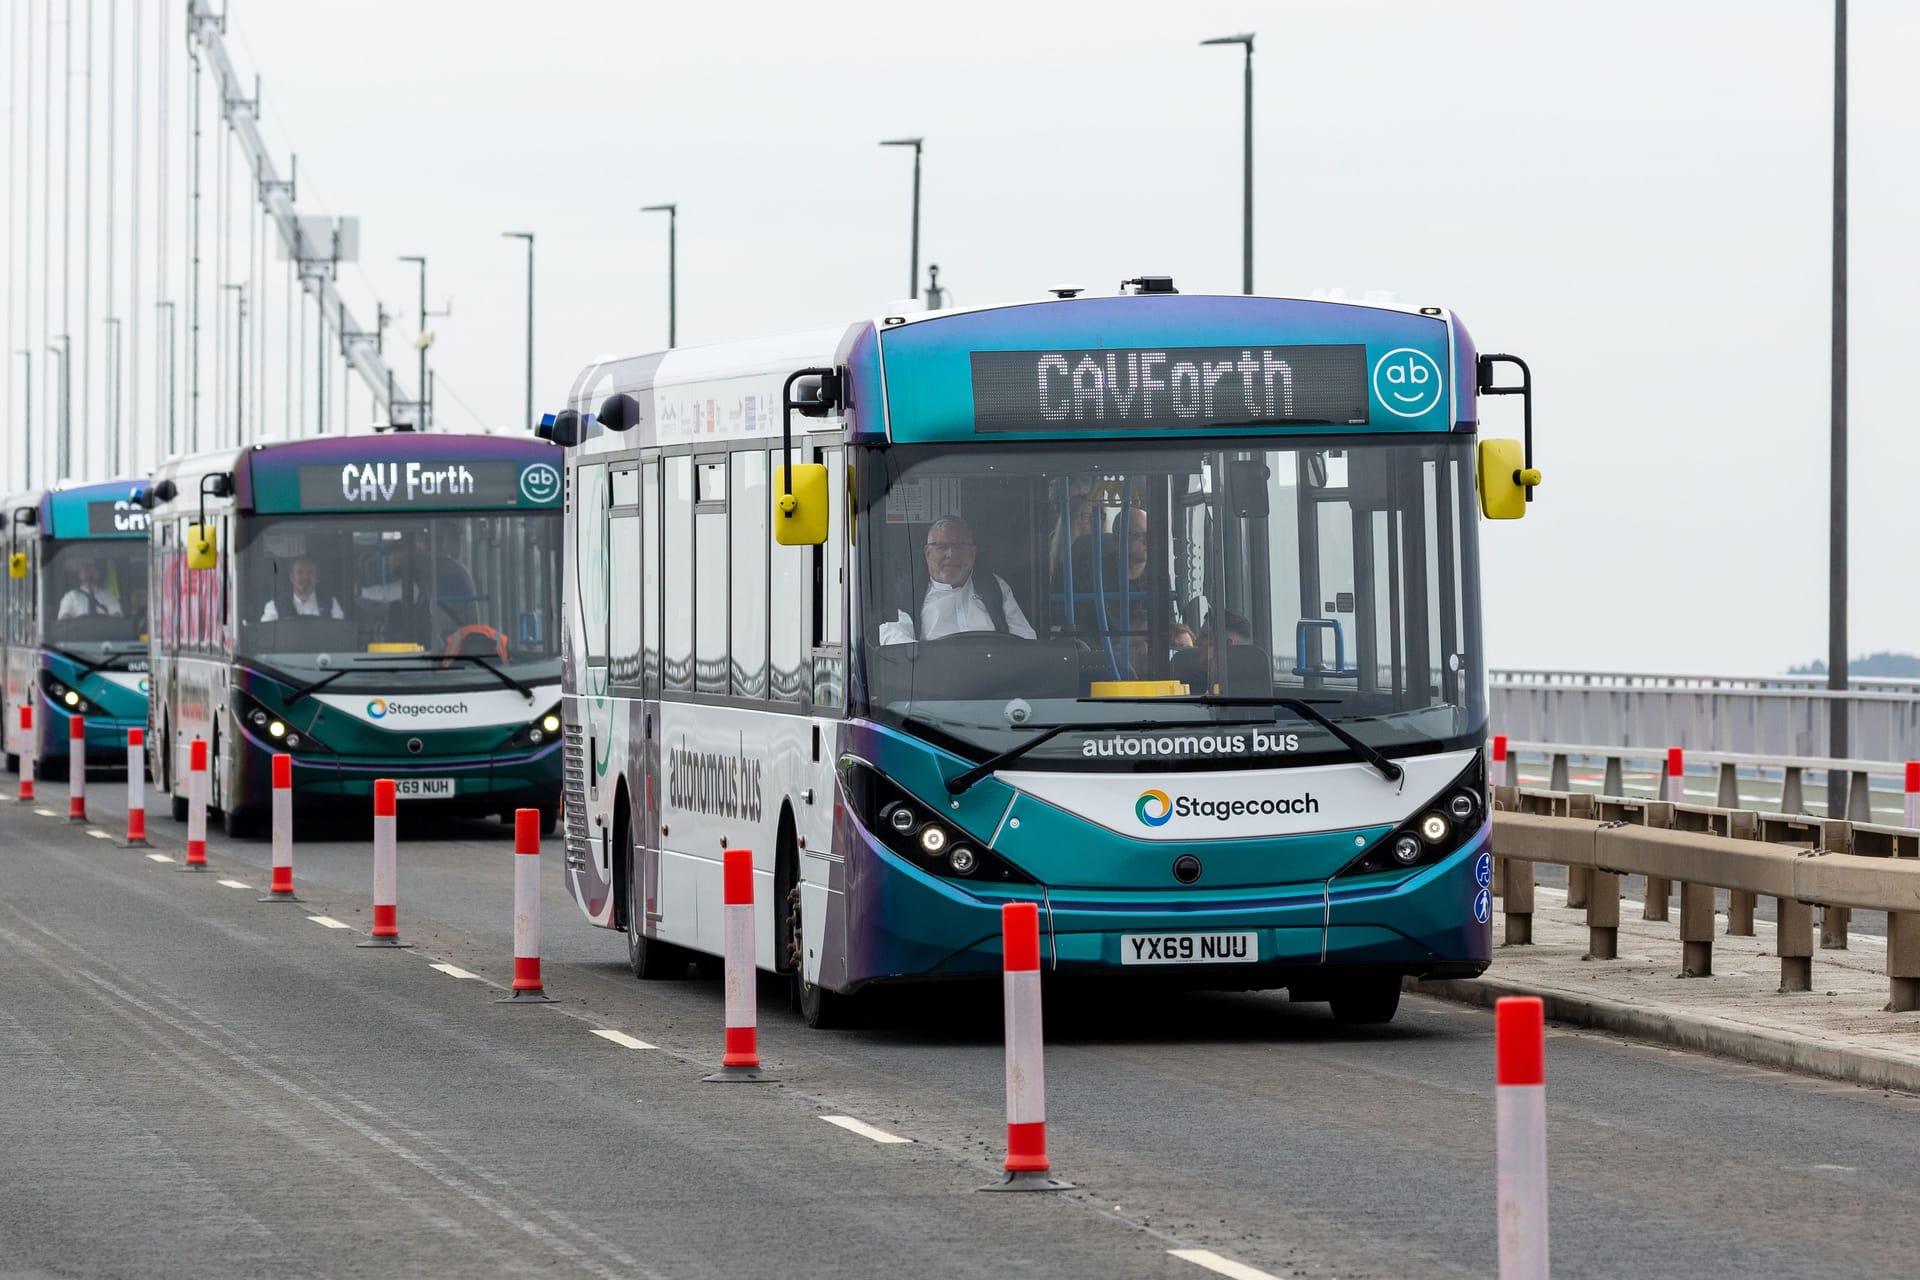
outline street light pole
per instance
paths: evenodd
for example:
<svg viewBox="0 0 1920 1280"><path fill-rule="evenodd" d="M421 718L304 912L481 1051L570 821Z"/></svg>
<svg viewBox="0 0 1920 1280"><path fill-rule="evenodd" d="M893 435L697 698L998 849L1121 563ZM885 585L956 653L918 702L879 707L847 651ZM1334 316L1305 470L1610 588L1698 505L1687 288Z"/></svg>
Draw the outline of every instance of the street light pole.
<svg viewBox="0 0 1920 1280"><path fill-rule="evenodd" d="M419 277L420 338L416 343L418 350L418 375L417 394L420 400L416 410L415 430L426 430L427 366L427 348L426 335L428 331L426 268L426 258L421 255L401 255L399 260L417 264Z"/></svg>
<svg viewBox="0 0 1920 1280"><path fill-rule="evenodd" d="M68 478L71 460L70 371L70 336L66 334L56 335L56 341L48 344L48 352L60 356L61 372L56 404L56 419L59 424L56 460L56 474L53 478L56 482Z"/></svg>
<svg viewBox="0 0 1920 1280"><path fill-rule="evenodd" d="M109 434L108 451L108 473L116 477L120 475L123 456L121 418L121 319L110 315L102 322L111 328L112 338L106 357L106 371L110 389L107 398L106 413Z"/></svg>
<svg viewBox="0 0 1920 1280"><path fill-rule="evenodd" d="M1848 574L1847 309L1847 241L1846 0L1835 0L1834 62L1831 325L1830 578L1828 688L1841 693L1848 689ZM1849 746L1847 699L1830 698L1830 739L1827 752L1831 758L1847 758ZM1829 776L1829 817L1846 816L1844 774ZM1836 777L1843 780L1836 791Z"/></svg>
<svg viewBox="0 0 1920 1280"><path fill-rule="evenodd" d="M677 203L666 203L642 207L639 211L644 212L666 211L669 215L669 348L677 347L677 247L676 243L677 223Z"/></svg>
<svg viewBox="0 0 1920 1280"><path fill-rule="evenodd" d="M1244 33L1236 35L1202 40L1201 45L1243 45L1245 53L1244 84L1243 162L1243 294L1251 295L1254 291L1253 262L1253 82L1252 57L1255 33Z"/></svg>
<svg viewBox="0 0 1920 1280"><path fill-rule="evenodd" d="M523 429L530 429L533 423L534 333L534 232L502 232L502 237L525 240L527 247L526 401Z"/></svg>
<svg viewBox="0 0 1920 1280"><path fill-rule="evenodd" d="M21 488L34 488L33 457L32 381L31 349L17 349L16 353L25 360L25 403L22 435L25 448L23 463L24 481Z"/></svg>
<svg viewBox="0 0 1920 1280"><path fill-rule="evenodd" d="M245 443L244 412L245 405L244 396L246 289L245 283L226 283L221 286L223 290L235 290L237 307L235 333L235 381L234 436L233 443L237 446Z"/></svg>
<svg viewBox="0 0 1920 1280"><path fill-rule="evenodd" d="M879 145L886 146L909 146L913 148L914 164L910 270L910 286L906 297L913 298L919 297L918 266L920 235L920 204L922 137L883 140Z"/></svg>

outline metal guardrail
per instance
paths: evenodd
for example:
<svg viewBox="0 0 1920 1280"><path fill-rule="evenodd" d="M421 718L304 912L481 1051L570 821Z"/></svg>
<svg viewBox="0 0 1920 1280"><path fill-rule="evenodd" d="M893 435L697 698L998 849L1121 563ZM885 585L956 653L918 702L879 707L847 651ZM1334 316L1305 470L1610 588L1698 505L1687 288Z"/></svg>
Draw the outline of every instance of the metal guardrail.
<svg viewBox="0 0 1920 1280"><path fill-rule="evenodd" d="M1507 945L1530 945L1535 904L1533 863L1544 862L1568 868L1568 907L1587 909L1590 960L1616 959L1623 874L1647 877L1643 919L1667 920L1672 882L1680 882L1679 931L1684 975L1711 975L1717 889L1729 890L1728 935L1753 936L1756 898L1774 897L1782 992L1812 990L1813 909L1821 908L1821 947L1845 949L1849 916L1856 909L1887 912L1889 1011L1920 1010L1920 829L1499 785L1494 790L1495 893L1501 898Z"/></svg>
<svg viewBox="0 0 1920 1280"><path fill-rule="evenodd" d="M1906 763L1854 758L1838 759L1685 749L1686 766L1707 765L1715 776L1715 805L1728 809L1756 807L1745 803L1751 792L1779 787L1777 812L1796 815L1808 813L1806 793L1811 776L1818 776L1830 802L1835 797L1831 774L1843 774L1841 813L1826 814L1868 824L1874 820L1874 778L1900 780L1878 794L1889 801L1905 793ZM1597 794L1628 797L1628 777L1644 775L1655 799L1667 796L1667 747L1636 748L1581 744L1508 741L1509 758L1530 758L1543 763L1547 771L1546 784L1550 790L1565 792L1582 790L1572 785L1574 763L1600 763L1604 770ZM1906 816L1903 805L1887 804L1886 809ZM1497 780L1517 784L1521 780L1515 776Z"/></svg>
<svg viewBox="0 0 1920 1280"><path fill-rule="evenodd" d="M1828 754L1831 704L1837 700L1847 707L1849 751L1867 759L1898 760L1920 757L1920 681L1859 682L1846 691L1830 691L1803 677L1759 678L1497 670L1488 684L1490 720L1515 738L1535 742L1597 743L1644 749L1673 745L1767 756L1813 758Z"/></svg>

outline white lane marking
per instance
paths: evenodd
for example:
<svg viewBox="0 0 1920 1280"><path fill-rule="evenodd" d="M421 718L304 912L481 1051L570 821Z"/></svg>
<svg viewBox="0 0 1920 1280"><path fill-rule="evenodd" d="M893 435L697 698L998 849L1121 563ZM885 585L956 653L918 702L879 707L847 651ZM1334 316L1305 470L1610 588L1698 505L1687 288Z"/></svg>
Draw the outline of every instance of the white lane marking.
<svg viewBox="0 0 1920 1280"><path fill-rule="evenodd" d="M250 889L252 886L240 881L229 879L222 879L216 882L223 886L235 889Z"/></svg>
<svg viewBox="0 0 1920 1280"><path fill-rule="evenodd" d="M1190 1262L1221 1275L1230 1277L1234 1280L1279 1280L1270 1273L1230 1259L1209 1250L1199 1249L1176 1249L1168 1251L1171 1256Z"/></svg>
<svg viewBox="0 0 1920 1280"><path fill-rule="evenodd" d="M54 817L58 816L54 810L45 808L37 808L33 811L37 816L50 817Z"/></svg>
<svg viewBox="0 0 1920 1280"><path fill-rule="evenodd" d="M1832 1164L1814 1164L1811 1169L1818 1171L1829 1171L1853 1173L1857 1171L1857 1167Z"/></svg>
<svg viewBox="0 0 1920 1280"><path fill-rule="evenodd" d="M114 839L111 833L102 830L90 828L86 834L91 837L106 840Z"/></svg>
<svg viewBox="0 0 1920 1280"><path fill-rule="evenodd" d="M617 1030L603 1029L597 1028L592 1030L592 1034L631 1049L654 1049L656 1046L635 1038Z"/></svg>
<svg viewBox="0 0 1920 1280"><path fill-rule="evenodd" d="M912 1139L899 1136L871 1126L853 1117L841 1115L821 1115L822 1120L881 1144L910 1144Z"/></svg>
<svg viewBox="0 0 1920 1280"><path fill-rule="evenodd" d="M149 853L145 855L147 859L158 862L167 863L172 861L171 857L167 855L158 853Z"/></svg>
<svg viewBox="0 0 1920 1280"><path fill-rule="evenodd" d="M327 916L308 916L309 920L324 927L332 929L347 929L351 926Z"/></svg>
<svg viewBox="0 0 1920 1280"><path fill-rule="evenodd" d="M429 966L433 969L458 979L480 980L478 975L450 964L442 963L436 963Z"/></svg>

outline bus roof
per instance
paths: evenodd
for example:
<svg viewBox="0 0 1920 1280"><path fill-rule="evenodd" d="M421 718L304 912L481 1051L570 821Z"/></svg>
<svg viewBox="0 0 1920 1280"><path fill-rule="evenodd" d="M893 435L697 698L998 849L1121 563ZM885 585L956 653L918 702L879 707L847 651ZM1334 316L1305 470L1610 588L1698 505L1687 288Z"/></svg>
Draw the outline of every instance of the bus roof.
<svg viewBox="0 0 1920 1280"><path fill-rule="evenodd" d="M847 369L849 417L856 438L893 442L1188 434L1198 429L1228 433L1470 431L1477 423L1474 347L1464 328L1447 309L1372 300L1160 293L1040 298L1016 303L882 315L850 326L599 361L584 369L567 404L585 420L582 449L587 452L745 437L779 437L784 379L800 367L835 365ZM639 403L636 430L612 434L592 419L612 395L625 393ZM840 419L796 419L796 430L838 428Z"/></svg>
<svg viewBox="0 0 1920 1280"><path fill-rule="evenodd" d="M220 474L232 478L232 503L241 510L276 513L422 508L503 509L558 508L562 495L554 447L531 437L481 434L392 432L320 437L260 444L172 459L155 470L156 508L170 504L197 506L202 479Z"/></svg>
<svg viewBox="0 0 1920 1280"><path fill-rule="evenodd" d="M150 483L146 477L127 477L105 481L78 483L66 480L52 487L27 490L6 497L0 511L9 529L22 509L32 509L34 527L46 538L144 538L147 532L146 511L142 499Z"/></svg>

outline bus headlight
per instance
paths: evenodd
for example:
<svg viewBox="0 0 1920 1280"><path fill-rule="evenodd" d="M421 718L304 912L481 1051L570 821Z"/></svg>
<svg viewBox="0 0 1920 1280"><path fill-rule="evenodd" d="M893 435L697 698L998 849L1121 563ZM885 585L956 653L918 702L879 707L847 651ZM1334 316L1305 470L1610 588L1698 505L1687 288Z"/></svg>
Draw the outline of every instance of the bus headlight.
<svg viewBox="0 0 1920 1280"><path fill-rule="evenodd" d="M1484 762L1477 751L1470 765L1404 822L1375 841L1337 874L1336 878L1385 873L1402 874L1442 862L1453 856L1485 833Z"/></svg>
<svg viewBox="0 0 1920 1280"><path fill-rule="evenodd" d="M70 708L78 707L81 701L80 696L77 691L69 688L65 690L62 695L62 699L66 706Z"/></svg>
<svg viewBox="0 0 1920 1280"><path fill-rule="evenodd" d="M281 721L276 719L271 721L268 727L268 731L271 736L276 739L283 738L286 734L286 725Z"/></svg>
<svg viewBox="0 0 1920 1280"><path fill-rule="evenodd" d="M268 722L269 718L266 712L258 707L250 712L248 719L257 728L265 727Z"/></svg>
<svg viewBox="0 0 1920 1280"><path fill-rule="evenodd" d="M946 847L948 840L945 830L937 824L929 824L920 832L919 843L923 851L929 855L938 856Z"/></svg>
<svg viewBox="0 0 1920 1280"><path fill-rule="evenodd" d="M964 845L954 846L948 857L948 864L957 875L969 875L974 869L977 863L976 855L972 849Z"/></svg>
<svg viewBox="0 0 1920 1280"><path fill-rule="evenodd" d="M903 804L897 804L890 807L885 816L886 820L893 830L902 834L910 832L915 824L915 817L911 808Z"/></svg>
<svg viewBox="0 0 1920 1280"><path fill-rule="evenodd" d="M540 746L558 735L562 727L561 708L557 704L544 713L528 722L513 735L506 745L510 748L529 746Z"/></svg>
<svg viewBox="0 0 1920 1280"><path fill-rule="evenodd" d="M548 734L553 734L558 732L561 726L561 720L557 714L550 712L541 718L540 724L542 729Z"/></svg>
<svg viewBox="0 0 1920 1280"><path fill-rule="evenodd" d="M968 878L974 881L1007 884L1033 884L1033 878L978 841L977 834L971 834L955 819L943 822L933 816L943 803L923 803L893 780L862 761L842 757L837 769L840 794L844 797L845 808L861 830L890 855L906 860L921 873Z"/></svg>

